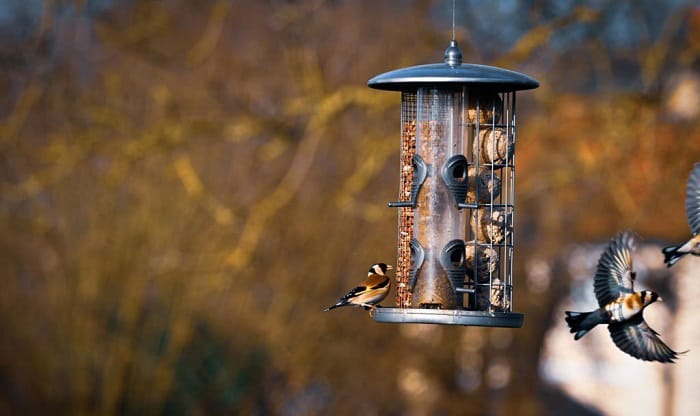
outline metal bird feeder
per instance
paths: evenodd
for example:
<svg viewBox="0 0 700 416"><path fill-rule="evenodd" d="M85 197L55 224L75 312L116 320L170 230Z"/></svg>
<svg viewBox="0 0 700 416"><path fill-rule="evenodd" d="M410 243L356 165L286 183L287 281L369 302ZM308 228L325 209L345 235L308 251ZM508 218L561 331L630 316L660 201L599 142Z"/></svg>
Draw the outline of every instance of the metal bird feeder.
<svg viewBox="0 0 700 416"><path fill-rule="evenodd" d="M498 327L522 327L523 314L513 312L513 291L515 148L516 136L515 91L538 88L538 82L523 74L495 67L462 63L462 53L453 39L445 52L444 63L408 67L381 74L367 81L370 88L401 92L401 135L399 200L388 205L399 209L398 257L396 270L397 282L397 308L378 308L373 317L377 322L450 324Z"/></svg>

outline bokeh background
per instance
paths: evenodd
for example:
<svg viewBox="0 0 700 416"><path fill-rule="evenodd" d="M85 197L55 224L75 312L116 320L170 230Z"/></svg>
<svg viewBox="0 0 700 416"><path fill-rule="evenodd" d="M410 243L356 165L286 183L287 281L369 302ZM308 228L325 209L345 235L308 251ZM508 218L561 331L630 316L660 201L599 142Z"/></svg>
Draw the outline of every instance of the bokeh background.
<svg viewBox="0 0 700 416"><path fill-rule="evenodd" d="M451 37L452 2L433 0L369 1L4 0L0 8L0 414L277 415L503 415L696 414L700 340L694 317L700 296L699 258L685 258L670 272L663 267L660 246L690 238L684 207L686 177L700 156L700 6L696 0L615 1L595 0L457 1L456 34L466 62L494 65L523 72L541 81L540 89L518 93L515 310L527 314L522 330L378 324L359 308L321 312L362 278L373 261L396 262L397 211L385 206L398 195L399 94L372 90L365 83L374 75L404 66L440 62ZM692 349L673 365L639 362L616 350L603 327L575 344L562 321L564 308L593 308L592 271L604 244L618 231L630 228L640 236L640 285L659 291L668 302L649 308L648 319L675 350Z"/></svg>

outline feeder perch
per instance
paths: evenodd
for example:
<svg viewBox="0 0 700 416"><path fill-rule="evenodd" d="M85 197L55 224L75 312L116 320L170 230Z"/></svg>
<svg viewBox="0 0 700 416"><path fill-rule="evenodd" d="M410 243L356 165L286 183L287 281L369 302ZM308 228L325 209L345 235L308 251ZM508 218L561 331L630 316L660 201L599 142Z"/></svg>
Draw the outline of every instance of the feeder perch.
<svg viewBox="0 0 700 416"><path fill-rule="evenodd" d="M403 201L389 202L389 207L408 207L415 208L416 200L417 195L421 187L427 176L427 167L423 159L415 153L412 158L412 181L410 188L410 201ZM411 169L409 166L407 170Z"/></svg>
<svg viewBox="0 0 700 416"><path fill-rule="evenodd" d="M462 53L453 39L445 52L443 63L414 66L395 70L374 77L367 83L371 88L401 92L401 136L399 200L388 204L399 211L396 308L378 308L373 315L376 322L425 323L503 327L522 327L523 314L513 312L513 289L515 149L516 138L515 91L538 88L538 82L523 74L495 67L462 63Z"/></svg>

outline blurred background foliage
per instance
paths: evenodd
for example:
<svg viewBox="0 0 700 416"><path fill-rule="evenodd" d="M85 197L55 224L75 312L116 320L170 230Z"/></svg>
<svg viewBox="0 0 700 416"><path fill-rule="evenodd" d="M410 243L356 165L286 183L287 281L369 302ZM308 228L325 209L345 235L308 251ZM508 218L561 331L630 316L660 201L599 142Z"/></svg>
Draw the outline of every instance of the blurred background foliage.
<svg viewBox="0 0 700 416"><path fill-rule="evenodd" d="M385 205L397 197L400 95L367 89L366 81L376 74L400 67L440 61L451 35L451 1L212 1L10 0L0 3L0 293L0 414L502 414L541 415L552 396L537 380L544 331L562 320L552 310L570 284L566 276L545 283L525 278L527 266L542 258L557 272L562 248L571 243L604 241L620 229L633 228L645 239L667 241L688 237L683 204L687 173L700 156L700 7L691 1L457 1L457 37L467 62L492 64L524 72L540 80L541 88L519 94L516 309L527 314L522 330L378 325L359 310L320 312L361 278L372 261L395 262L396 212Z"/></svg>

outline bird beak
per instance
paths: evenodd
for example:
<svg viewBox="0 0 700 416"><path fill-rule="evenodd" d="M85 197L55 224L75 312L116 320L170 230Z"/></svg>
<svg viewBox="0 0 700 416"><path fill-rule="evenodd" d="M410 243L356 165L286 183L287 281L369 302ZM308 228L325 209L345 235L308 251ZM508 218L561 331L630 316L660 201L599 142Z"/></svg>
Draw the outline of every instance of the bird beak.
<svg viewBox="0 0 700 416"><path fill-rule="evenodd" d="M387 265L387 270L393 270L393 267L391 265Z"/></svg>
<svg viewBox="0 0 700 416"><path fill-rule="evenodd" d="M662 302L663 302L663 300L660 296L659 298L658 296L657 301Z"/></svg>

